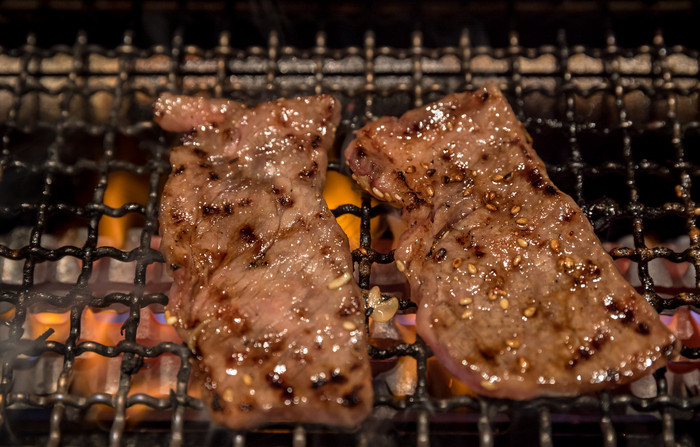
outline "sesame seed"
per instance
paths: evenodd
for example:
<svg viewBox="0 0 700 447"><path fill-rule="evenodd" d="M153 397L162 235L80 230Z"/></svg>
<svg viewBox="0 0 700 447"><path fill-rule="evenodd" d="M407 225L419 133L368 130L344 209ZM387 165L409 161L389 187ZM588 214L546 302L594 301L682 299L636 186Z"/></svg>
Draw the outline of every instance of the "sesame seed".
<svg viewBox="0 0 700 447"><path fill-rule="evenodd" d="M327 287L332 290L337 289L341 287L349 282L351 278L351 274L349 272L345 272L345 273L337 278L336 278L329 283Z"/></svg>
<svg viewBox="0 0 700 447"><path fill-rule="evenodd" d="M490 203L488 203L484 206L489 210L492 211L496 211L498 210L496 206Z"/></svg>
<svg viewBox="0 0 700 447"><path fill-rule="evenodd" d="M504 176L500 174L497 174L493 176L492 179L493 182L499 182L503 180L504 178Z"/></svg>
<svg viewBox="0 0 700 447"><path fill-rule="evenodd" d="M513 339L510 339L505 342L507 346L514 349L519 347L520 345L518 341Z"/></svg>
<svg viewBox="0 0 700 447"><path fill-rule="evenodd" d="M528 247L529 246L529 242L526 240L522 238L518 238L517 241L518 245L524 248Z"/></svg>
<svg viewBox="0 0 700 447"><path fill-rule="evenodd" d="M458 173L453 177L454 181L460 182L463 181L464 177L463 177L462 173Z"/></svg>
<svg viewBox="0 0 700 447"><path fill-rule="evenodd" d="M453 260L452 264L454 268L459 268L461 265L463 261L461 258L458 257Z"/></svg>
<svg viewBox="0 0 700 447"><path fill-rule="evenodd" d="M516 205L511 208L510 212L512 215L516 215L521 209L521 207L517 205Z"/></svg>
<svg viewBox="0 0 700 447"><path fill-rule="evenodd" d="M513 262L512 260L513 266L518 266L520 263L522 259L522 256L520 255L516 255L513 260Z"/></svg>
<svg viewBox="0 0 700 447"><path fill-rule="evenodd" d="M694 209L694 215L696 216L700 216L700 207L698 207Z"/></svg>
<svg viewBox="0 0 700 447"><path fill-rule="evenodd" d="M225 402L229 403L233 402L234 398L234 392L231 388L227 388L222 392L222 397Z"/></svg>
<svg viewBox="0 0 700 447"><path fill-rule="evenodd" d="M250 386L253 384L252 377L250 374L245 374L243 377L243 381L245 385Z"/></svg>
<svg viewBox="0 0 700 447"><path fill-rule="evenodd" d="M378 188L374 187L372 188L372 192L377 198L382 199L383 199L384 195Z"/></svg>
<svg viewBox="0 0 700 447"><path fill-rule="evenodd" d="M480 383L481 387L485 389L486 390L491 391L497 389L497 385L494 383L489 381L483 380Z"/></svg>
<svg viewBox="0 0 700 447"><path fill-rule="evenodd" d="M467 297L460 299L459 304L462 305L468 305L472 304L473 300L471 297Z"/></svg>
<svg viewBox="0 0 700 447"><path fill-rule="evenodd" d="M675 192L677 197L682 197L683 190L681 186L682 185L676 185L675 188Z"/></svg>
<svg viewBox="0 0 700 447"><path fill-rule="evenodd" d="M488 196L489 201L495 200L494 199L496 196L495 192L490 192Z"/></svg>
<svg viewBox="0 0 700 447"><path fill-rule="evenodd" d="M473 316L473 312L471 309L467 309L462 313L461 318L463 320L471 318Z"/></svg>
<svg viewBox="0 0 700 447"><path fill-rule="evenodd" d="M424 169L428 169L428 165L426 163L422 162L420 162L421 167Z"/></svg>
<svg viewBox="0 0 700 447"><path fill-rule="evenodd" d="M398 194L394 194L394 198L398 201L402 201L401 195L400 197Z"/></svg>
<svg viewBox="0 0 700 447"><path fill-rule="evenodd" d="M469 187L471 188L466 188L464 191L463 196L467 196L471 194L473 190L473 188Z"/></svg>
<svg viewBox="0 0 700 447"><path fill-rule="evenodd" d="M430 198L434 196L434 190L431 185L428 185L426 188L426 192Z"/></svg>
<svg viewBox="0 0 700 447"><path fill-rule="evenodd" d="M499 303L502 309L504 310L508 309L509 305L509 301L505 298L502 298Z"/></svg>
<svg viewBox="0 0 700 447"><path fill-rule="evenodd" d="M166 310L164 314L166 322L167 323L170 325L172 325L176 324L178 320L177 317L173 316L170 312Z"/></svg>
<svg viewBox="0 0 700 447"><path fill-rule="evenodd" d="M375 307L381 303L381 292L379 286L375 286L367 292L367 305L370 307Z"/></svg>
<svg viewBox="0 0 700 447"><path fill-rule="evenodd" d="M523 315L529 318L535 315L536 311L536 308L534 307L529 307L524 310Z"/></svg>
<svg viewBox="0 0 700 447"><path fill-rule="evenodd" d="M416 169L415 166L411 165L407 167L406 172L409 173L414 173Z"/></svg>
<svg viewBox="0 0 700 447"><path fill-rule="evenodd" d="M492 289L488 291L488 296L490 300L495 301L500 296L505 296L506 292L497 287Z"/></svg>
<svg viewBox="0 0 700 447"><path fill-rule="evenodd" d="M380 323L387 322L393 318L395 314L399 307L399 303L397 297L393 297L381 302L376 306L375 306L371 315L373 320Z"/></svg>
<svg viewBox="0 0 700 447"><path fill-rule="evenodd" d="M557 251L559 250L560 246L559 241L555 239L552 239L550 242L550 246L552 250Z"/></svg>
<svg viewBox="0 0 700 447"><path fill-rule="evenodd" d="M357 178L356 174L353 173L351 176L351 178L357 182L358 180L358 176Z"/></svg>
<svg viewBox="0 0 700 447"><path fill-rule="evenodd" d="M357 327L353 322L345 320L342 325L345 330L349 331L353 331L357 329Z"/></svg>
<svg viewBox="0 0 700 447"><path fill-rule="evenodd" d="M397 259L396 264L397 270L400 272L404 272L405 270L405 265L402 261L398 260Z"/></svg>
<svg viewBox="0 0 700 447"><path fill-rule="evenodd" d="M527 224L527 219L525 218L520 218L516 220L516 223L519 225L523 225Z"/></svg>
<svg viewBox="0 0 700 447"><path fill-rule="evenodd" d="M359 250L361 254L366 255L368 254L367 250L363 247L359 247L361 248Z"/></svg>
<svg viewBox="0 0 700 447"><path fill-rule="evenodd" d="M474 170L471 171L471 176L474 177L476 177L478 175L478 171Z"/></svg>
<svg viewBox="0 0 700 447"><path fill-rule="evenodd" d="M565 257L563 260L563 264L567 269L571 269L574 265L574 264L573 260L569 257Z"/></svg>
<svg viewBox="0 0 700 447"><path fill-rule="evenodd" d="M473 264L472 263L468 264L468 272L473 275L475 275L478 271L477 267Z"/></svg>
<svg viewBox="0 0 700 447"><path fill-rule="evenodd" d="M523 372L527 370L529 367L529 363L526 359L521 357L518 361L520 367Z"/></svg>

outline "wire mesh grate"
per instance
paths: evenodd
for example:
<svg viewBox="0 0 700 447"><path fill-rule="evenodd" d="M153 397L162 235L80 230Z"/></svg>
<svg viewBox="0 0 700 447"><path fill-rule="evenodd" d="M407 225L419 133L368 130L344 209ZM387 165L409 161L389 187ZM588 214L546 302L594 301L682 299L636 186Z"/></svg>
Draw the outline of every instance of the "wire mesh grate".
<svg viewBox="0 0 700 447"><path fill-rule="evenodd" d="M28 227L28 237L20 243L6 239L0 246L2 309L0 407L4 437L11 443L27 442L22 419L31 414L42 438L52 447L73 439L82 444L117 445L152 436L154 445L202 445L247 445L263 442L309 445L330 439L342 445L439 445L457 440L477 440L483 447L525 439L546 447L561 439L577 444L579 434L594 431L605 446L616 445L621 436L653 437L660 444L692 443L700 398L697 393L671 394L665 370L655 374L655 395L640 397L626 390L569 398L541 398L522 403L462 396L438 397L431 395L427 381L429 350L422 341L369 348L375 360L411 355L418 362L415 392L402 399L377 389L374 416L358 431L346 432L311 426L283 427L276 431L231 433L201 422L202 402L188 395L189 350L179 343L139 339L144 309L167 303L166 293L149 289L149 271L164 261L151 242L157 232L157 207L161 185L170 168L166 160L172 139L151 122L151 102L163 91L228 97L251 103L283 96L331 92L344 104L339 140L348 139L365 121L384 114L397 114L457 90L476 88L488 79L498 82L534 139L554 181L577 200L603 238L618 241L631 234L631 244L612 249L612 256L631 261L643 295L662 313L688 304L697 306L700 269L697 192L700 162L697 152L699 125L698 51L691 47L666 45L660 31L648 45L630 49L619 47L614 32L607 33L605 47L572 46L563 30L552 45L523 47L520 34L511 30L506 47L475 45L472 30L464 30L453 45L429 49L420 30L413 32L407 48L382 46L372 30L364 33L362 45L332 49L324 32L317 32L312 48L285 47L276 31L268 34L267 45L239 49L226 32L212 49L191 45L177 32L168 46L139 47L129 31L114 49L92 44L82 32L73 45L40 46L32 34L20 48L0 49L0 128L2 134L0 226L7 235ZM369 289L371 268L393 262L393 254L373 246L370 219L390 213L386 206L374 206L365 194L361 206L344 205L334 209L334 215L353 214L361 218L360 246L353 253L362 288ZM77 359L86 354L119 360L116 389L84 395L73 391ZM179 360L170 395L162 397L135 391L135 378L149 361L170 353ZM118 305L125 309L120 340L112 344L85 338L84 315L90 309L108 309ZM54 384L44 392L17 387L26 365L50 355L61 359ZM119 171L143 177L146 191L142 199L111 207L104 196ZM122 219L139 217L136 243L129 250L103 242L99 230L107 218ZM52 339L53 327L29 339L26 324L35 308L67 311L65 339ZM126 289L103 291L94 280L105 261L135 264ZM655 259L692 267L692 285L660 287L651 271ZM45 287L39 278L48 265L75 260L75 280L59 288ZM138 434L127 420L127 409L143 405L164 414L165 422L151 423L151 434ZM112 408L106 434L86 435L79 428L90 409L103 405ZM85 229L82 239L68 243L49 243L73 226ZM643 140L651 135L671 151L645 150ZM680 250L665 243L679 236L689 241ZM342 161L332 161L329 169L348 173ZM684 355L697 359L698 349L684 348Z"/></svg>

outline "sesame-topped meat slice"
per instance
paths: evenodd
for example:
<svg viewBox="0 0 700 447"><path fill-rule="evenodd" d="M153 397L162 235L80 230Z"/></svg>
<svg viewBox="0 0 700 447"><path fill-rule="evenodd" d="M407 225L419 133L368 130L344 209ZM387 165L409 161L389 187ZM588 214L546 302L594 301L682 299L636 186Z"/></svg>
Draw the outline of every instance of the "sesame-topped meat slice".
<svg viewBox="0 0 700 447"><path fill-rule="evenodd" d="M363 127L346 150L346 157L358 183L378 198L401 204L408 228L395 251L397 267L408 276L413 299L418 303L417 329L442 362L455 375L482 395L523 400L540 395L579 394L630 381L663 365L675 339L652 308L620 275L576 203L552 183L524 128L496 86L488 86L474 93L456 93L396 118L384 117Z"/></svg>
<svg viewBox="0 0 700 447"><path fill-rule="evenodd" d="M321 196L327 165L327 151L332 143L339 118L339 104L330 95L265 102L253 108L232 101L163 95L155 105L155 118L165 130L189 131L182 145L174 148L170 156L172 171L164 188L160 213L161 249L167 263L175 269L166 317L195 353L195 375L214 421L237 429L275 422L309 422L345 426L357 425L371 412L373 398L367 349L364 305L359 288L352 279L352 261L347 239Z"/></svg>

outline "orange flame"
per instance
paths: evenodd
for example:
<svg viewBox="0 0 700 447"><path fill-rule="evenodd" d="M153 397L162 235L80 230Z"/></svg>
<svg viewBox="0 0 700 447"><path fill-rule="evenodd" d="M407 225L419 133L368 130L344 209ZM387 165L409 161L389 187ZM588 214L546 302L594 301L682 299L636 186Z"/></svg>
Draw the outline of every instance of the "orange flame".
<svg viewBox="0 0 700 447"><path fill-rule="evenodd" d="M107 187L104 194L103 203L113 208L118 208L130 202L145 203L148 193L148 186L144 179L126 171L116 171L109 174L107 183ZM104 241L104 245L111 245L122 249L124 246L128 229L135 225L135 221L139 216L135 214L128 214L121 217L117 217L103 216L100 220L98 230L98 237Z"/></svg>

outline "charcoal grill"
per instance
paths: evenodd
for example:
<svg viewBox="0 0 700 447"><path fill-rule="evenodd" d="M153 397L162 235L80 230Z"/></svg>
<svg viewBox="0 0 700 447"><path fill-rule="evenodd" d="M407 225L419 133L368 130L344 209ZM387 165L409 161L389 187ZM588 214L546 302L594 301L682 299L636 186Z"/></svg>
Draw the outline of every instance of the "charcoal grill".
<svg viewBox="0 0 700 447"><path fill-rule="evenodd" d="M157 232L158 193L169 170L167 158L173 138L159 130L151 121L151 104L161 91L218 96L254 103L275 97L329 92L338 96L344 107L337 155L356 129L372 117L399 113L454 91L475 89L488 80L498 82L529 131L555 182L577 200L604 240L630 242L612 249L613 258L630 260L640 292L661 312L669 314L682 305L699 305L700 233L697 226L700 177L700 43L693 28L698 18L695 2L460 2L343 4L187 2L17 2L0 1L0 23L7 32L0 40L0 235L0 300L3 324L0 330L0 444L19 445L297 445L450 445L472 441L484 446L511 444L694 445L698 440L698 392L670 393L665 369L654 375L653 394L642 398L626 389L571 398L543 398L520 403L463 396L437 398L428 392L426 373L429 351L422 342L369 349L375 360L407 355L417 359L418 379L414 394L400 399L378 389L373 416L360 429L349 431L317 426L286 426L236 433L209 424L201 401L188 395L189 350L180 343L139 341L142 308L166 304L167 294L149 287L149 274L164 261L151 242ZM348 213L361 217L360 249L353 252L362 288L369 288L371 267L393 262L392 253L373 250L369 218L390 212L363 195L362 206L344 205L334 210L336 216ZM113 391L83 395L72 389L76 359L87 354L118 359L120 367ZM168 354L179 358L169 397L129 392L145 360ZM88 310L118 306L126 309L122 341L111 345L83 338L80 318ZM112 208L104 203L112 172L126 172L141 179L148 189L142 200ZM66 339L50 340L52 327L32 338L27 336L26 321L35 308L68 312ZM128 217L139 220L131 247L103 246L97 237L101 219ZM650 265L662 259L691 266L691 285L662 285ZM103 288L94 280L107 260L112 270L131 264L123 289ZM127 408L138 405L150 408L150 416L136 426L126 420ZM107 419L87 420L88 410L101 405L114 409ZM70 243L59 236L75 228L81 229ZM329 168L347 174L341 156ZM683 348L685 357L698 358L698 349ZM677 238L687 241L679 246L666 243ZM27 375L42 379L26 386ZM42 360L53 357L49 372Z"/></svg>

